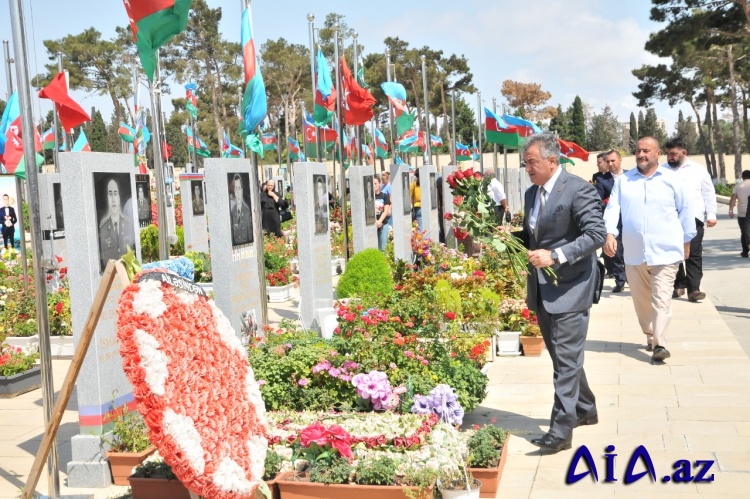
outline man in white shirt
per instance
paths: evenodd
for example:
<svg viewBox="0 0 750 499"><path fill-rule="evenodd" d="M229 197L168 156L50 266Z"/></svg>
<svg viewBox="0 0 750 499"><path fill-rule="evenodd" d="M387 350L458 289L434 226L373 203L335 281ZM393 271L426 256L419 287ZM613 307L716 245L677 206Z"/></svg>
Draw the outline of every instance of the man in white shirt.
<svg viewBox="0 0 750 499"><path fill-rule="evenodd" d="M744 258L748 258L750 250L750 236L748 224L750 220L747 216L748 206L748 197L750 197L750 170L744 170L742 173L742 182L735 185L729 203L729 217L734 219L734 212L735 202L737 205L737 218L741 232L741 245L742 251L740 256Z"/></svg>
<svg viewBox="0 0 750 499"><path fill-rule="evenodd" d="M681 263L674 284L673 299L682 296L686 287L689 301L696 302L705 299L706 294L699 290L703 274L702 267L702 243L704 232L704 224L709 228L717 225L716 214L717 209L715 189L706 167L692 161L687 158L688 153L684 142L681 138L677 137L668 141L665 146L668 161L665 165L678 173L682 180L685 188L685 192L691 206L695 219L697 234L691 241L690 254L684 263Z"/></svg>
<svg viewBox="0 0 750 499"><path fill-rule="evenodd" d="M495 203L495 213L501 223L503 222L507 208L507 204L506 195L502 183L497 180L496 174L493 174L489 169L485 176L492 178L488 187L488 193Z"/></svg>
<svg viewBox="0 0 750 499"><path fill-rule="evenodd" d="M615 285L612 290L612 293L618 293L622 292L627 280L625 269L624 257L622 239L622 233L617 238L617 247L615 256L606 258L610 264L610 270L615 279ZM621 167L622 158L618 150L611 150L605 154L605 160L612 178L612 186L609 190L610 194L615 182L626 170ZM621 220L618 224L618 230L622 230Z"/></svg>

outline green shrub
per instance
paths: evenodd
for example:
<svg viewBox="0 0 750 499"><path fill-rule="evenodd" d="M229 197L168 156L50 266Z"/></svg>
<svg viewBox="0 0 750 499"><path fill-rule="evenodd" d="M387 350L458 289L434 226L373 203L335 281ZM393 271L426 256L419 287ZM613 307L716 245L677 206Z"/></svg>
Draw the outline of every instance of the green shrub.
<svg viewBox="0 0 750 499"><path fill-rule="evenodd" d="M194 281L197 283L207 283L212 282L212 268L210 256L206 253L202 252L189 252L184 255L193 262L194 268Z"/></svg>
<svg viewBox="0 0 750 499"><path fill-rule="evenodd" d="M151 445L149 439L148 429L141 415L137 412L128 412L126 407L122 414L116 419L113 427L111 440L104 439L110 446L110 450L114 452L129 452L133 453L145 451Z"/></svg>
<svg viewBox="0 0 750 499"><path fill-rule="evenodd" d="M176 226L176 230L177 242L170 247L170 256L181 256L185 253L184 230L182 226Z"/></svg>
<svg viewBox="0 0 750 499"><path fill-rule="evenodd" d="M339 282L337 292L339 298L343 298L355 296L370 296L378 294L387 295L393 293L394 283L390 268L383 254L375 248L370 248L357 253L347 264L346 269Z"/></svg>
<svg viewBox="0 0 750 499"><path fill-rule="evenodd" d="M459 317L462 312L462 306L461 295L458 290L453 288L451 284L445 279L440 279L435 286L435 292L437 296L437 302L443 309L455 312Z"/></svg>
<svg viewBox="0 0 750 499"><path fill-rule="evenodd" d="M732 192L734 187L733 185L717 184L715 186L715 190L716 194L728 197L732 195Z"/></svg>
<svg viewBox="0 0 750 499"><path fill-rule="evenodd" d="M29 337L34 335L38 333L38 329L36 321L34 318L29 318L28 320L22 321L17 322L13 327L13 337Z"/></svg>
<svg viewBox="0 0 750 499"><path fill-rule="evenodd" d="M156 225L152 224L140 231L141 255L142 263L148 263L160 260L159 259L158 230Z"/></svg>
<svg viewBox="0 0 750 499"><path fill-rule="evenodd" d="M364 459L359 461L356 470L356 483L363 485L393 485L396 472L396 464L391 458L384 456L373 461L369 461Z"/></svg>
<svg viewBox="0 0 750 499"><path fill-rule="evenodd" d="M479 431L469 439L468 445L469 455L466 463L471 467L482 468L490 468L498 465L499 458L499 454L497 449L494 444L495 440L491 435Z"/></svg>
<svg viewBox="0 0 750 499"><path fill-rule="evenodd" d="M346 459L337 455L331 459L330 463L325 459L315 461L309 469L310 477L311 482L327 484L341 484L348 483L352 471L352 467Z"/></svg>
<svg viewBox="0 0 750 499"><path fill-rule="evenodd" d="M268 450L265 461L263 480L271 480L277 476L281 471L283 461L283 457L276 452L272 450Z"/></svg>

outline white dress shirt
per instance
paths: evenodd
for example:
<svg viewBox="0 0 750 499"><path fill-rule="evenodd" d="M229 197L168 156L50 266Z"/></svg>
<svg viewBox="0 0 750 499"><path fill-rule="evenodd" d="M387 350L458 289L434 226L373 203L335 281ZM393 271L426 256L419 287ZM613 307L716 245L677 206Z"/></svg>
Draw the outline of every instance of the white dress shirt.
<svg viewBox="0 0 750 499"><path fill-rule="evenodd" d="M500 206L502 201L506 199L506 195L504 191L503 185L496 178L492 178L492 179L488 186L488 195L493 199L497 206Z"/></svg>
<svg viewBox="0 0 750 499"><path fill-rule="evenodd" d="M538 189L534 207L529 217L529 226L532 232L535 232L540 203L540 198L542 194L542 190ZM544 188L545 204L552 190L562 171L562 167L558 166L557 170L553 175L542 187ZM559 264L567 262L567 258L559 248L557 252Z"/></svg>
<svg viewBox="0 0 750 499"><path fill-rule="evenodd" d="M695 218L703 222L707 220L716 220L717 206L715 190L712 180L706 167L691 160L687 159L680 167L673 168L666 164L664 166L678 173L685 186L685 190L689 200Z"/></svg>
<svg viewBox="0 0 750 499"><path fill-rule="evenodd" d="M684 244L690 241L697 233L693 212L689 202L685 187L678 173L660 165L652 176L646 178L637 167L619 176L614 185L604 215L607 233L618 236L618 220L622 217L622 237L625 264L637 266L645 262L648 266L673 264L684 261Z"/></svg>

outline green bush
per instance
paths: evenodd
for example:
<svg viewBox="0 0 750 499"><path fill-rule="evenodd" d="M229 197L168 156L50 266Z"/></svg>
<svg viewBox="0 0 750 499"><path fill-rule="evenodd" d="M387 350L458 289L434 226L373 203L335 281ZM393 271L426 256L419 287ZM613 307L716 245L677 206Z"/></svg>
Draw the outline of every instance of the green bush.
<svg viewBox="0 0 750 499"><path fill-rule="evenodd" d="M263 480L271 480L277 476L281 471L283 461L283 457L276 452L272 450L268 450L265 461Z"/></svg>
<svg viewBox="0 0 750 499"><path fill-rule="evenodd" d="M339 282L337 292L339 298L343 298L355 296L370 296L378 294L387 295L393 293L394 283L390 268L383 254L375 248L370 248L357 253L347 264L346 269Z"/></svg>
<svg viewBox="0 0 750 499"><path fill-rule="evenodd" d="M152 224L146 228L141 230L140 234L141 250L141 255L142 263L149 263L159 260L158 229L156 225Z"/></svg>
<svg viewBox="0 0 750 499"><path fill-rule="evenodd" d="M384 456L372 461L363 459L359 461L356 470L356 483L363 485L393 485L396 473L396 464L390 457Z"/></svg>
<svg viewBox="0 0 750 499"><path fill-rule="evenodd" d="M330 464L327 459L315 461L309 469L310 477L310 481L315 483L332 484L341 484L348 483L353 468L345 458L336 455L331 459Z"/></svg>
<svg viewBox="0 0 750 499"><path fill-rule="evenodd" d="M194 263L194 281L197 283L208 283L212 282L212 268L210 256L209 254L202 252L189 252L184 255Z"/></svg>
<svg viewBox="0 0 750 499"><path fill-rule="evenodd" d="M716 184L715 186L715 190L716 194L728 197L732 195L732 190L733 192L734 185Z"/></svg>
<svg viewBox="0 0 750 499"><path fill-rule="evenodd" d="M176 226L176 230L177 242L170 247L170 256L181 256L185 254L184 230L182 226Z"/></svg>

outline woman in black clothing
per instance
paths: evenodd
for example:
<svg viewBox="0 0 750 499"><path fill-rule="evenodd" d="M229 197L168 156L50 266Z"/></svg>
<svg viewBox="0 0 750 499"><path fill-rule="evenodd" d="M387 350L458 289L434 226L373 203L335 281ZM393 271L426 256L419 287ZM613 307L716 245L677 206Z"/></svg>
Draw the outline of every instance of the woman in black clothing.
<svg viewBox="0 0 750 499"><path fill-rule="evenodd" d="M268 180L263 186L260 196L260 200L262 216L262 225L264 232L280 237L284 236L281 230L281 222L279 210L288 206L288 203L281 196L274 191L275 183L273 180Z"/></svg>

